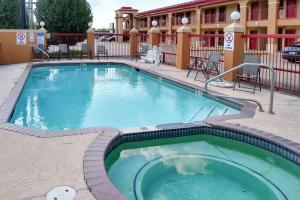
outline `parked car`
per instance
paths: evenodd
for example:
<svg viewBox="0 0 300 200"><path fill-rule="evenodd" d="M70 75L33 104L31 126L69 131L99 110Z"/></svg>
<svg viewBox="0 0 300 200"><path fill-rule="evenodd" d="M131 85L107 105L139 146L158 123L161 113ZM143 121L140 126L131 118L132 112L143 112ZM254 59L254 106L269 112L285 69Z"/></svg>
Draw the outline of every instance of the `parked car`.
<svg viewBox="0 0 300 200"><path fill-rule="evenodd" d="M300 42L297 42L293 44L285 48L285 49L282 53L282 58L292 62L296 62L300 61Z"/></svg>
<svg viewBox="0 0 300 200"><path fill-rule="evenodd" d="M108 41L108 38L110 37L106 36L102 36L101 38L100 36L100 41Z"/></svg>
<svg viewBox="0 0 300 200"><path fill-rule="evenodd" d="M112 41L115 41L116 40L116 36L111 36L113 37L110 37L106 40L110 42Z"/></svg>

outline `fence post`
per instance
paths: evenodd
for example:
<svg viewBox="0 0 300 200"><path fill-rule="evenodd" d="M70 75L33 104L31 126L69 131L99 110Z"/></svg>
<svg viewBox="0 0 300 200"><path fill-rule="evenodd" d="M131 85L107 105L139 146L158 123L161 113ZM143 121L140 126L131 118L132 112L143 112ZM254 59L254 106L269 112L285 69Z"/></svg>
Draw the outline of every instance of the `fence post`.
<svg viewBox="0 0 300 200"><path fill-rule="evenodd" d="M138 52L138 45L137 38L138 30L136 28L132 28L130 31L130 55L131 59L132 59L137 56Z"/></svg>
<svg viewBox="0 0 300 200"><path fill-rule="evenodd" d="M188 69L188 68L190 64L190 40L191 40L190 36L191 32L192 32L190 28L184 25L177 30L177 37L176 62L176 67L180 69Z"/></svg>
<svg viewBox="0 0 300 200"><path fill-rule="evenodd" d="M230 70L232 68L242 63L243 62L244 50L244 44L242 36L244 32L244 30L243 26L242 26L236 22L235 22L224 28L224 71ZM224 79L228 81L234 81L236 72L234 72L228 74L224 76Z"/></svg>
<svg viewBox="0 0 300 200"><path fill-rule="evenodd" d="M89 48L92 52L92 58L94 58L95 54L95 43L94 39L95 41L94 33L94 29L90 28L87 30L87 44Z"/></svg>
<svg viewBox="0 0 300 200"><path fill-rule="evenodd" d="M149 30L148 34L149 32L149 41L148 43L153 46L159 46L160 40L160 35L159 37L160 32L158 28L157 27L153 27Z"/></svg>

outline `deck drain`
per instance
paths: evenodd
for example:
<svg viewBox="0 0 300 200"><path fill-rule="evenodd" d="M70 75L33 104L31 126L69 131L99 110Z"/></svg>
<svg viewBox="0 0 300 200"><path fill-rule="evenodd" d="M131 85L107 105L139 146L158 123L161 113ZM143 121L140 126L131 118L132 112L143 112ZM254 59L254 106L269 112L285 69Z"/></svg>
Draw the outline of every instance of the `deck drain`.
<svg viewBox="0 0 300 200"><path fill-rule="evenodd" d="M46 196L46 200L75 200L76 194L75 188L74 190L73 188L66 186L60 186L55 188L54 188L48 192Z"/></svg>

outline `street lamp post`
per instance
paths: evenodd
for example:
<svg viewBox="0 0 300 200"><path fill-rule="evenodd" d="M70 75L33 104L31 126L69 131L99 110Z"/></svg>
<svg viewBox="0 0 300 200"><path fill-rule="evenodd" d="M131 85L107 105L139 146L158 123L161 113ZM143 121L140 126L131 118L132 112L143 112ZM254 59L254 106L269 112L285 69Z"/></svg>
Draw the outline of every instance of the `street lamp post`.
<svg viewBox="0 0 300 200"><path fill-rule="evenodd" d="M20 29L25 29L25 0L20 0Z"/></svg>

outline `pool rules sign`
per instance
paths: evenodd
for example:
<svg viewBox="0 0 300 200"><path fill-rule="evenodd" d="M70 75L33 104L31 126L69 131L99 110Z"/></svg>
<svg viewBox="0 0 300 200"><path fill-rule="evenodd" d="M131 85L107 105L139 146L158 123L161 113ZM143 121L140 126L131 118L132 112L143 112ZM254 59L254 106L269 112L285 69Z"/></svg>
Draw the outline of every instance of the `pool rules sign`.
<svg viewBox="0 0 300 200"><path fill-rule="evenodd" d="M233 51L234 49L234 32L225 32L224 37L224 50L229 50Z"/></svg>
<svg viewBox="0 0 300 200"><path fill-rule="evenodd" d="M16 35L16 44L19 45L23 45L21 46L26 45L26 32L17 32Z"/></svg>

